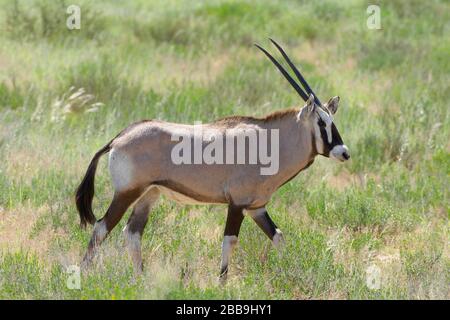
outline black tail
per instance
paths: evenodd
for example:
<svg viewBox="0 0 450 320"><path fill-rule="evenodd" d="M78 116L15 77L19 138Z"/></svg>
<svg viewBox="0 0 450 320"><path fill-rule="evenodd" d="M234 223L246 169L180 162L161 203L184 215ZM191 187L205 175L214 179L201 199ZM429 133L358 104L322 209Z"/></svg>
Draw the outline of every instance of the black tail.
<svg viewBox="0 0 450 320"><path fill-rule="evenodd" d="M80 224L83 229L86 225L86 223L93 224L97 221L93 213L92 208L92 202L94 194L94 188L95 174L99 158L104 154L111 150L110 143L109 143L101 149L96 153L91 161L84 177L76 192L76 198L75 198L77 209L79 213L80 217Z"/></svg>

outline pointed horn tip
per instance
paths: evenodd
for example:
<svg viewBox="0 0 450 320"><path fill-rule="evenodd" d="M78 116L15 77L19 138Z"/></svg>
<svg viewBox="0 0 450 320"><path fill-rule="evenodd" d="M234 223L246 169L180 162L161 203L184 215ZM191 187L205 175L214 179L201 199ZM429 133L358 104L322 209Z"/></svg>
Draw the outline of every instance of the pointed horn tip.
<svg viewBox="0 0 450 320"><path fill-rule="evenodd" d="M298 84L292 78L289 74L279 63L269 52L257 44L253 44L260 49L272 62L294 88L304 101L305 101L309 98L306 94ZM284 53L282 49L275 43L274 43L282 54L284 55ZM271 40L273 39L268 38Z"/></svg>
<svg viewBox="0 0 450 320"><path fill-rule="evenodd" d="M280 47L281 49L281 47L274 39L270 38L269 39L276 47Z"/></svg>
<svg viewBox="0 0 450 320"><path fill-rule="evenodd" d="M254 42L254 46L262 50L264 49L259 45L260 44L255 43Z"/></svg>

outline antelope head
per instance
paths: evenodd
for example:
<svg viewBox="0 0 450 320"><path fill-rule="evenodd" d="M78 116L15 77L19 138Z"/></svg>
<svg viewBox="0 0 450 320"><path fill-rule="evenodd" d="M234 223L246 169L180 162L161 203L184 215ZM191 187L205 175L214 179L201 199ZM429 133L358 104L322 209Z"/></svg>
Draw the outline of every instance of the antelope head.
<svg viewBox="0 0 450 320"><path fill-rule="evenodd" d="M312 142L318 154L343 162L349 159L350 155L347 147L344 143L333 121L333 117L338 108L340 98L336 96L330 99L326 104L322 104L300 72L293 63L278 43L270 39L280 52L296 76L299 81L304 87L305 92L300 86L281 65L273 56L260 46L256 45L274 64L306 103L301 109L298 114L298 120L310 129L313 137Z"/></svg>

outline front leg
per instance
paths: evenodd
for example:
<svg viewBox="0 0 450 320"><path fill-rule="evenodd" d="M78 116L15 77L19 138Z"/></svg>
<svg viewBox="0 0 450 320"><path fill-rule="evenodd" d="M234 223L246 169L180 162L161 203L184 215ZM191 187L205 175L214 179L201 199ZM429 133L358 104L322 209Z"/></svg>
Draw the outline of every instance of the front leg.
<svg viewBox="0 0 450 320"><path fill-rule="evenodd" d="M237 206L229 205L225 229L224 233L224 237L222 245L222 257L220 275L220 280L226 280L228 271L228 266L231 254L238 241L238 237L241 225L244 218L243 212L243 208Z"/></svg>
<svg viewBox="0 0 450 320"><path fill-rule="evenodd" d="M275 247L279 248L282 243L284 243L284 239L281 231L277 227L268 214L266 208L262 207L257 209L251 210L247 210L248 214L256 223L269 238L272 242Z"/></svg>

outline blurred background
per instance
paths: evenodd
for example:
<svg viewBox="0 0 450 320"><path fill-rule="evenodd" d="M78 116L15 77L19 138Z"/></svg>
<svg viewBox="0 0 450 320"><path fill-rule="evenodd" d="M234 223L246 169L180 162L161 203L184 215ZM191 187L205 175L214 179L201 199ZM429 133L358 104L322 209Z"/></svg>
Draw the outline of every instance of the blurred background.
<svg viewBox="0 0 450 320"><path fill-rule="evenodd" d="M375 299L449 299L449 177L450 160L448 96L450 68L449 1L342 1L332 0L310 1L76 1L81 13L79 30L66 27L73 14L69 1L12 1L0 0L0 298L102 299L168 298ZM144 275L135 279L129 258L124 254L120 225L107 241L93 270L82 274L80 290L67 288L67 266L78 265L91 233L80 229L72 196L94 153L126 126L135 121L154 118L183 123L206 122L233 114L259 116L288 107L301 107L304 103L269 61L253 44L257 43L275 53L268 36L281 43L323 102L338 94L342 99L335 121L353 159L344 165L322 158L275 194L268 209L286 237L286 250L278 254L252 221L244 221L239 247L234 254L227 287L219 287L217 278L225 208L221 206L180 206L164 199L152 213L143 237ZM97 171L94 214L100 219L110 200L112 191L105 158ZM378 12L367 11L369 5L378 5Z"/></svg>

